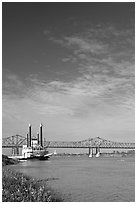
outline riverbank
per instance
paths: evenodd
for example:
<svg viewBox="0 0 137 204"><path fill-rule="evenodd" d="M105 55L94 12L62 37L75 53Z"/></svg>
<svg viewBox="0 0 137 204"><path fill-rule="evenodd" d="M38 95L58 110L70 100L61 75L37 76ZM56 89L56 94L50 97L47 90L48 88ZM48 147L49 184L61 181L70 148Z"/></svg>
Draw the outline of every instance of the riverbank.
<svg viewBox="0 0 137 204"><path fill-rule="evenodd" d="M59 195L47 186L47 184L46 180L35 179L18 172L14 171L15 170L10 169L9 165L11 164L15 164L18 162L11 159L10 160L7 156L3 155L2 158L2 162L3 166L2 171L2 202L62 202L63 200L60 195Z"/></svg>

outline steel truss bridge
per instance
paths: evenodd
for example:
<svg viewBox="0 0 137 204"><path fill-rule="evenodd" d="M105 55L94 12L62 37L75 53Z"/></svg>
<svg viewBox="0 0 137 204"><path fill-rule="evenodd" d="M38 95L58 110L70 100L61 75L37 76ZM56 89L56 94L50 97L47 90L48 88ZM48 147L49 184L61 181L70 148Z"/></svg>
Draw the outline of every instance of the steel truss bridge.
<svg viewBox="0 0 137 204"><path fill-rule="evenodd" d="M101 137L97 137L93 138L90 138L85 140L79 141L46 141L44 137L44 145L42 145L46 148L88 148L89 150L89 154L91 153L91 149L93 152L93 148L97 149L96 150L96 154L101 148L118 149L135 149L135 143L129 143L119 142L115 142L100 138ZM27 141L26 137L19 135L15 135L5 138L2 139L2 148L11 148L15 151L16 149L16 154L19 154L19 148L20 148L27 143Z"/></svg>

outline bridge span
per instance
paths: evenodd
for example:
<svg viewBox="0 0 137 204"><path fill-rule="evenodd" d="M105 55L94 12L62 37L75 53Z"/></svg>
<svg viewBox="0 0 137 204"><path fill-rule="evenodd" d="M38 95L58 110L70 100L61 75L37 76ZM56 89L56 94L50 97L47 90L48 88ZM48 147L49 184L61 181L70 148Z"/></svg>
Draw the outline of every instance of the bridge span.
<svg viewBox="0 0 137 204"><path fill-rule="evenodd" d="M93 153L93 149L96 149L96 153L100 152L100 149L104 148L108 149L135 149L135 143L116 142L103 139L99 137L94 137L96 138L90 138L85 140L77 141L46 141L45 137L42 145L46 148L88 148L89 150L89 155L92 155ZM27 142L27 138L23 136L19 135L15 135L5 138L2 139L2 148L11 148L15 151L16 149L16 154L19 154L19 148L22 148Z"/></svg>

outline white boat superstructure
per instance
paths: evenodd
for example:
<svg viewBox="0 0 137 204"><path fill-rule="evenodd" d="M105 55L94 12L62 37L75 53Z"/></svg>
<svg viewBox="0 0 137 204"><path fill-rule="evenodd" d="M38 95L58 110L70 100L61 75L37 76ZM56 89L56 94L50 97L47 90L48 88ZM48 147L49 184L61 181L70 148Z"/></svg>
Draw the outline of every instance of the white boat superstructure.
<svg viewBox="0 0 137 204"><path fill-rule="evenodd" d="M43 145L42 130L42 126L44 125L40 124L40 129L38 134L37 132L37 138L32 138L31 135L31 125L29 124L28 132L27 137L27 144L23 145L22 150L22 155L18 158L21 160L36 159L43 160L47 160L52 154L53 156L53 153L49 153L45 147Z"/></svg>

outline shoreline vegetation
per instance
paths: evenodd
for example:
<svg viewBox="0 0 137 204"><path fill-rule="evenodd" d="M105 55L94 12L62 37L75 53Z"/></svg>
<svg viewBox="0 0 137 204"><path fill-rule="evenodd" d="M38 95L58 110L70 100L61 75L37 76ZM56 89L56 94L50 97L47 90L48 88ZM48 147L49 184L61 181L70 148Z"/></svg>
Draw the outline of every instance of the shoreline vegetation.
<svg viewBox="0 0 137 204"><path fill-rule="evenodd" d="M4 155L2 155L2 202L63 202L63 198L47 185L47 183L48 179L43 180L31 178L32 177L27 176L22 173L14 171L9 168L9 165L17 164L19 162L18 161L11 159Z"/></svg>

